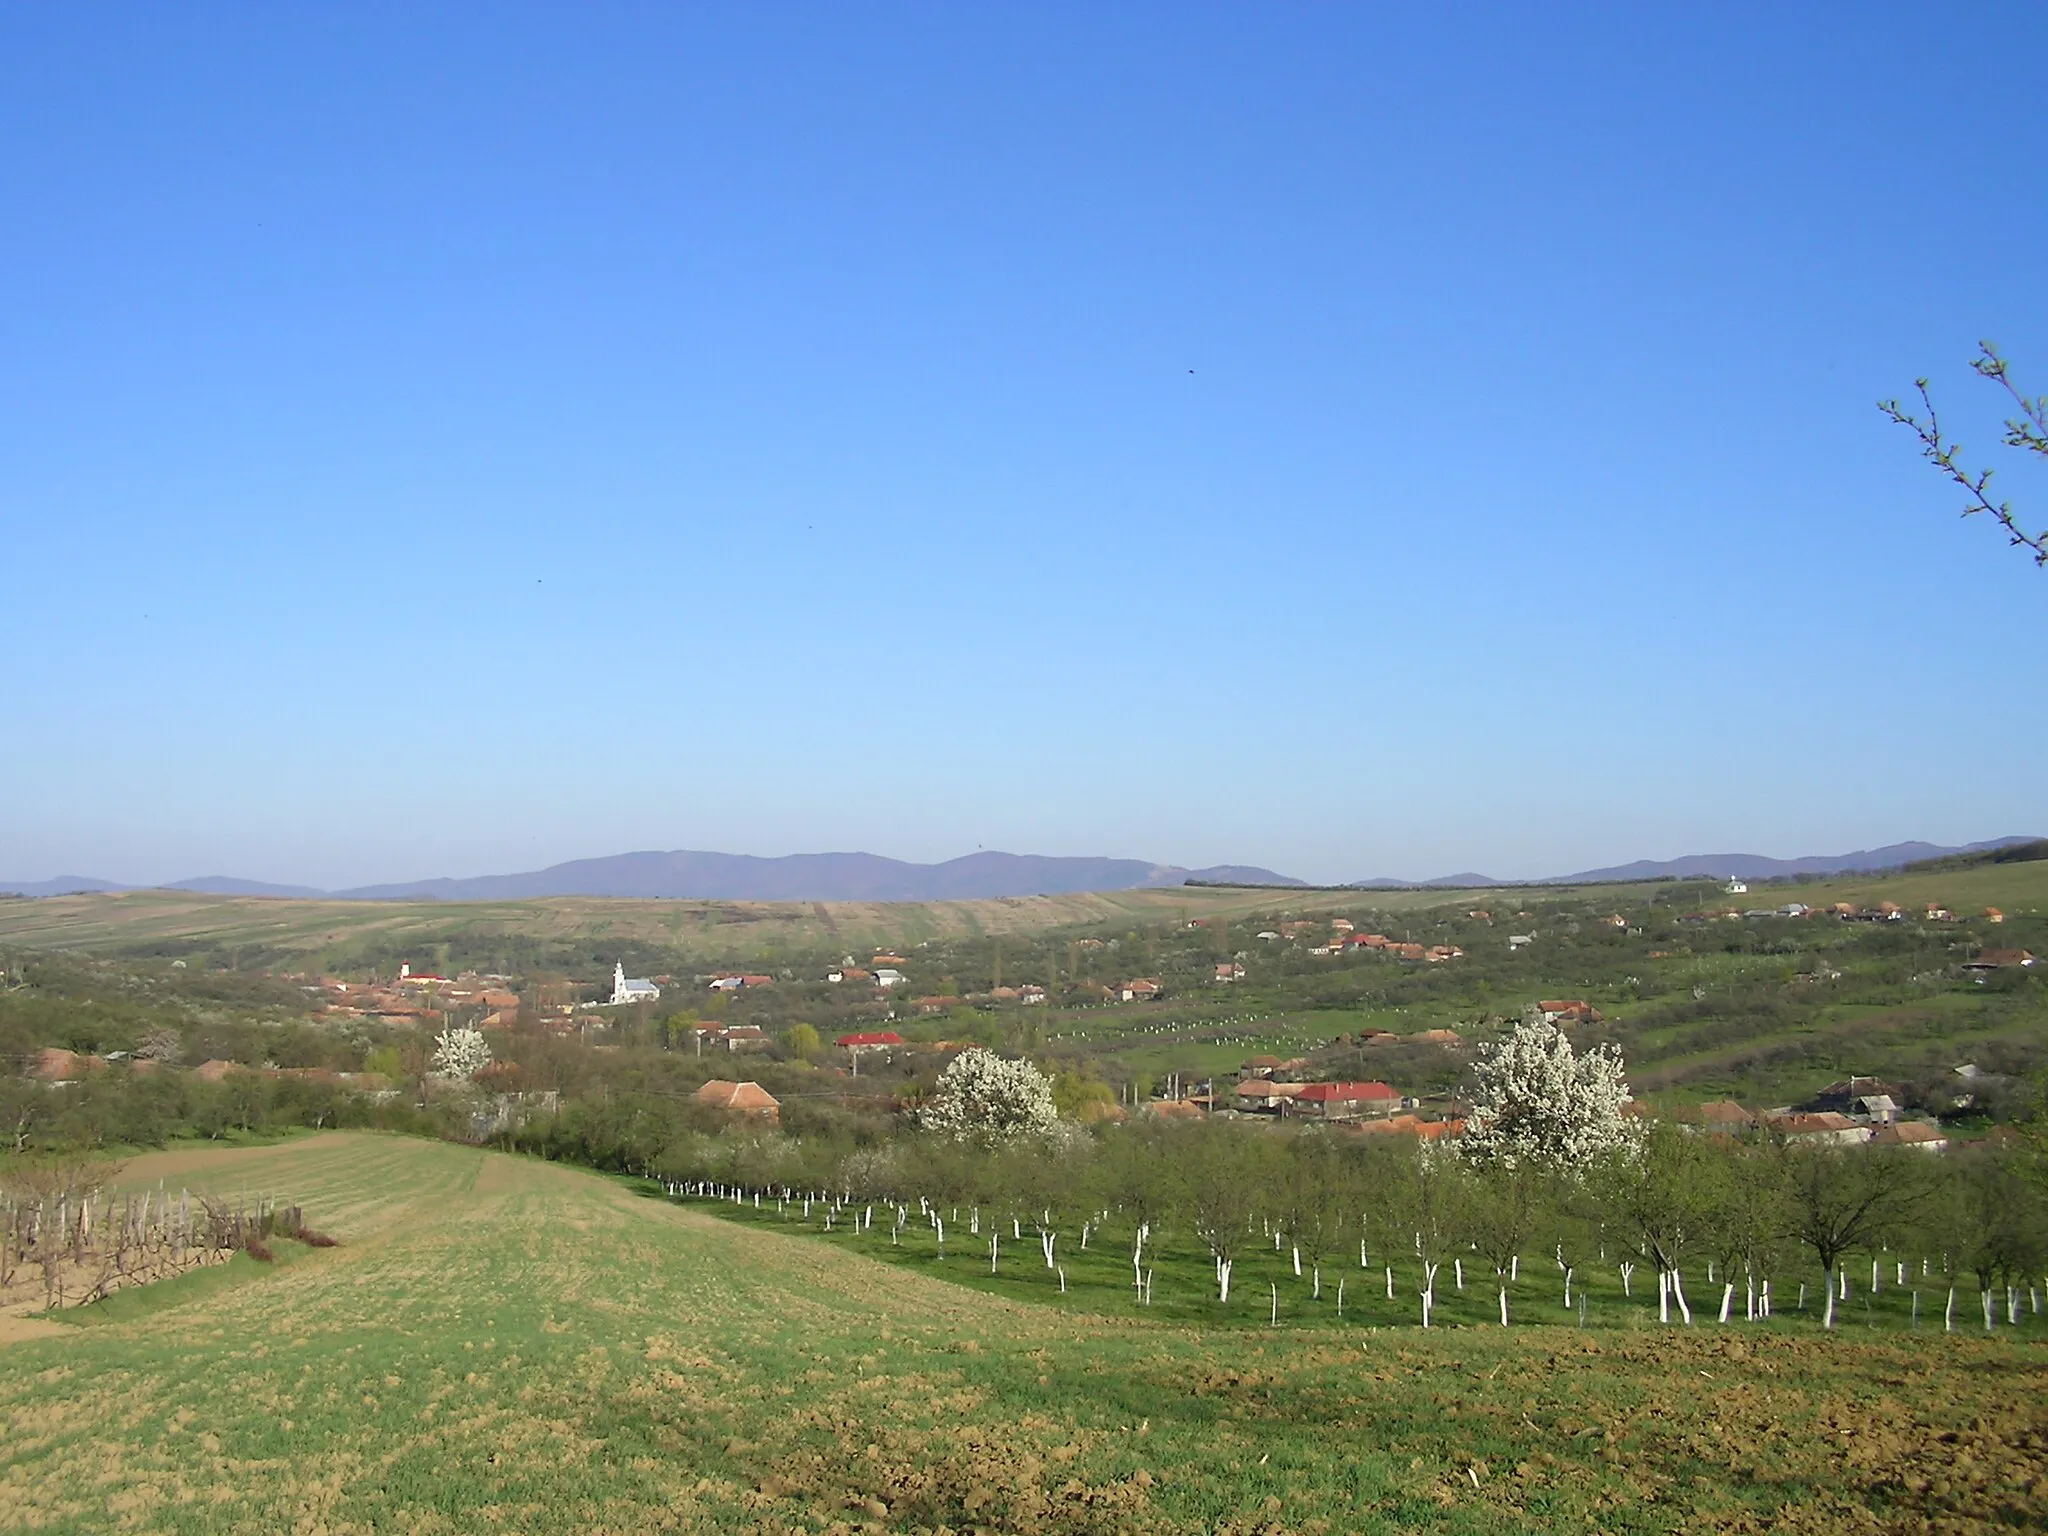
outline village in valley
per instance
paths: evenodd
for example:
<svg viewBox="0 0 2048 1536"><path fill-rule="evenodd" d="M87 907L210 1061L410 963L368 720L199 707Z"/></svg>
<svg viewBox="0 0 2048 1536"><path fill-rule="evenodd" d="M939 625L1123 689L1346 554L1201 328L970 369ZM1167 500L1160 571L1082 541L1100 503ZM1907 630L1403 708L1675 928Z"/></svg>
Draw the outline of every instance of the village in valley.
<svg viewBox="0 0 2048 1536"><path fill-rule="evenodd" d="M323 908L305 940L275 933L277 904L181 897L70 896L0 903L0 1120L24 1172L0 1190L0 1322L141 1305L213 1273L242 1274L360 1240L367 1207L357 1168L401 1191L435 1165L430 1148L494 1159L494 1166L581 1170L548 1221L572 1230L620 1191L626 1232L673 1211L690 1225L669 1263L736 1263L714 1233L745 1228L748 1239L831 1249L829 1261L867 1265L862 1295L889 1296L897 1283L989 1295L1066 1322L1258 1337L1260 1350L1342 1350L1360 1363L1401 1337L1570 1339L1574 1350L1640 1349L1641 1329L1659 1330L1641 1380L1654 1384L1665 1360L1714 1373L1723 1354L1824 1338L1859 1349L1940 1349L1913 1367L1954 1398L1983 1352L2032 1349L2048 1263L2048 1199L2028 1171L2048 1080L2048 843L1831 884L1664 880L1591 888L1383 893L1186 889L1124 903L1137 916L1087 923L932 932L929 909L884 910L878 943L791 942L786 909L758 908L769 941L669 947L617 931L617 907L503 908L492 927L423 904L403 919L419 926L395 946L385 932L397 908ZM277 1155L259 1191L174 1190L170 1171L201 1158ZM8 923L107 923L89 945L30 948L7 942ZM155 1181L140 1190L95 1172L131 1159ZM649 904L659 932L695 915L682 903ZM154 913L176 921L173 941L141 930ZM1865 1370L1861 1354L1826 1356L1826 1370ZM554 1310L521 1337L567 1326Z"/></svg>
<svg viewBox="0 0 2048 1536"><path fill-rule="evenodd" d="M664 5L113 5L0 10L8 323L0 358L7 742L0 749L0 1536L2040 1536L2048 1531L2048 831L2034 820L2048 721L2034 690L2048 612L2048 341L2038 137L2048 6Z"/></svg>
<svg viewBox="0 0 2048 1536"><path fill-rule="evenodd" d="M1993 905L1960 915L1943 901L1784 899L1765 906L1728 902L1752 893L1737 881L1641 890L1609 909L1556 891L1534 905L1441 905L1369 922L1370 909L1188 917L1141 931L1023 934L714 968L612 963L605 971L487 969L424 955L309 974L281 960L267 973L314 1041L287 1061L255 1035L234 1055L192 1055L163 1039L35 1040L25 1076L57 1089L113 1071L293 1080L380 1103L435 1094L430 1041L448 1028L476 1031L493 1062L475 1081L492 1095L476 1122L496 1133L560 1108L563 1094L616 1059L657 1061L701 1103L755 1124L782 1122L784 1101L886 1118L912 1113L952 1057L977 1044L1032 1052L1064 1084L1079 1119L1198 1118L1327 1126L1348 1135L1456 1138L1466 1123L1472 1060L1522 1021L1554 1026L1583 1047L1613 1046L1632 1067L1630 1113L1718 1133L1763 1132L1787 1140L1941 1151L1960 1125L1991 1124L2034 1058L2001 1026L1977 1050L1932 1048L1879 1012L1812 1063L1795 1022L1859 1010L1858 991L1878 956L1888 991L1903 949L1918 956L1909 984L1927 1010L2005 1011L2003 978L2032 976L2036 962Z"/></svg>

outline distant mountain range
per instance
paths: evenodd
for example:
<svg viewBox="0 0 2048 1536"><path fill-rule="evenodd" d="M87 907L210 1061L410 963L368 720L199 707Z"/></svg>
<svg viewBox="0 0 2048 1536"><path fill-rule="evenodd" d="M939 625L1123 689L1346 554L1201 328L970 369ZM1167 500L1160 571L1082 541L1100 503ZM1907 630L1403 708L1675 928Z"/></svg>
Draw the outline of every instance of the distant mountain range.
<svg viewBox="0 0 2048 1536"><path fill-rule="evenodd" d="M1124 859L978 853L935 864L920 864L863 853L811 854L769 858L696 851L640 852L567 862L534 872L458 879L446 878L327 891L214 876L175 882L164 888L227 895L385 900L485 901L565 896L782 901L939 901L1177 886L1191 880L1236 884L1298 886L1305 883L1260 867L1231 866L1191 869ZM95 878L63 877L40 882L0 882L0 889L37 897L135 888Z"/></svg>
<svg viewBox="0 0 2048 1536"><path fill-rule="evenodd" d="M1912 841L1838 855L1815 855L1786 859L1743 853L1689 855L1666 861L1643 860L1537 881L1503 881L1482 874L1466 873L1417 882L1381 878L1355 882L1356 888L1436 887L1467 888L1512 884L1616 883L1671 878L1771 879L1804 874L1821 875L1891 870L1932 858L1998 849L2038 840L2030 837L2012 836L1955 847Z"/></svg>
<svg viewBox="0 0 2048 1536"><path fill-rule="evenodd" d="M478 901L566 896L781 901L944 901L1168 887L1190 883L1305 888L1309 883L1252 865L1192 869L1125 859L977 853L936 864L920 864L863 853L810 854L771 858L693 851L649 852L571 861L533 872L459 879L447 878L331 891L216 876L177 881L165 888L212 894L288 898ZM1953 848L1914 841L1840 855L1778 859L1749 853L1692 855L1666 861L1642 861L1536 881L1510 882L1471 872L1422 881L1381 878L1352 883L1357 890L1412 887L1469 888L1511 884L1609 883L1675 877L1759 878L1887 870L1930 858L2002 848L2034 839L2007 837ZM0 891L35 897L136 889L103 879L69 876L34 882L0 882Z"/></svg>

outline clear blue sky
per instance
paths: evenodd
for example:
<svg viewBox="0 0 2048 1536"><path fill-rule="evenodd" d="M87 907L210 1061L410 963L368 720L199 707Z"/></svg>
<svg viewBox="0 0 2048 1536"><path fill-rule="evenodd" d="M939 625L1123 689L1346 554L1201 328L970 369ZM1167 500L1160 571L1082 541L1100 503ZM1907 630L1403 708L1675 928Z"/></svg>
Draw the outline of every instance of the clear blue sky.
<svg viewBox="0 0 2048 1536"><path fill-rule="evenodd" d="M0 876L165 879L215 872L319 885L505 870L639 847L871 851L929 860L985 848L1263 864L1311 878L1537 873L1691 851L1801 852L2041 831L2048 580L1956 504L1871 403L1930 374L1974 458L1995 461L1996 400L1964 365L1984 336L2048 391L2038 135L2048 21L2041 6L437 6L340 7L8 7L0 25L0 549L5 571ZM2048 523L2048 477L2007 473L2007 490Z"/></svg>

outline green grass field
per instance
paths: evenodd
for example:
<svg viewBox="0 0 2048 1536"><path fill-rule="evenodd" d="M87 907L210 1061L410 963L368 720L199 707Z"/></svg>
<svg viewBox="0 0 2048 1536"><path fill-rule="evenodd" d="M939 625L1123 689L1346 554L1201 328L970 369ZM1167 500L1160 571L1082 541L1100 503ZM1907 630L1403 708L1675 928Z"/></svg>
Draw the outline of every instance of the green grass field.
<svg viewBox="0 0 2048 1536"><path fill-rule="evenodd" d="M225 1282L131 1295L118 1315L0 1346L0 1528L172 1532L951 1530L1059 1531L2020 1530L2048 1524L2048 1356L2025 1338L1615 1327L1288 1328L1137 1317L988 1293L821 1241L653 1199L620 1181L473 1149L359 1134L324 1134L269 1147L136 1158L126 1180L295 1198L345 1245ZM1027 1235L1015 1262L1040 1263Z"/></svg>

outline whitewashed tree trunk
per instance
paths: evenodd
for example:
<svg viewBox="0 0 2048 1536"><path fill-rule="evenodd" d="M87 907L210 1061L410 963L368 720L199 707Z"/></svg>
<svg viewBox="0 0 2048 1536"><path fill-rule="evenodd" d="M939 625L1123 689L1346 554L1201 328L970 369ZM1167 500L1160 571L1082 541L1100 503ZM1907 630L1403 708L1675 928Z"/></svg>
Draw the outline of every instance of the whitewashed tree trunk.
<svg viewBox="0 0 2048 1536"><path fill-rule="evenodd" d="M1671 1285L1672 1295L1680 1311L1685 1326L1692 1326L1693 1318L1683 1290L1681 1273L1675 1266L1671 1273Z"/></svg>
<svg viewBox="0 0 2048 1536"><path fill-rule="evenodd" d="M1219 1288L1219 1303L1228 1303L1232 1269L1234 1261L1220 1258L1217 1262L1217 1276Z"/></svg>
<svg viewBox="0 0 2048 1536"><path fill-rule="evenodd" d="M1505 1328L1509 1326L1509 1298L1508 1285L1504 1282L1498 1286L1498 1294L1500 1321L1501 1326Z"/></svg>
<svg viewBox="0 0 2048 1536"><path fill-rule="evenodd" d="M1955 1327L1954 1319L1956 1294L1955 1287L1951 1285L1948 1289L1945 1310L1944 1332L1953 1332Z"/></svg>
<svg viewBox="0 0 2048 1536"><path fill-rule="evenodd" d="M1568 1266L1564 1266L1564 1290L1563 1303L1565 1308L1568 1312L1572 1306L1572 1286L1573 1270Z"/></svg>
<svg viewBox="0 0 2048 1536"><path fill-rule="evenodd" d="M1388 1301L1393 1301L1395 1297L1394 1275L1391 1266L1387 1266L1385 1271L1386 1279L1386 1297Z"/></svg>
<svg viewBox="0 0 2048 1536"><path fill-rule="evenodd" d="M1632 1298L1632 1278L1636 1265L1632 1262L1625 1262L1620 1265L1620 1274L1624 1288L1625 1298Z"/></svg>
<svg viewBox="0 0 2048 1536"><path fill-rule="evenodd" d="M1824 1289L1826 1293L1826 1303L1824 1311L1823 1326L1824 1330L1832 1329L1834 1325L1837 1295L1837 1287L1832 1276L1825 1276Z"/></svg>
<svg viewBox="0 0 2048 1536"><path fill-rule="evenodd" d="M1319 1301L1321 1294L1320 1283L1320 1265L1312 1267L1312 1298Z"/></svg>
<svg viewBox="0 0 2048 1536"><path fill-rule="evenodd" d="M1461 1292L1464 1288L1464 1279L1462 1269L1462 1259L1458 1258L1454 1260L1454 1275L1456 1289Z"/></svg>
<svg viewBox="0 0 2048 1536"><path fill-rule="evenodd" d="M1723 1282L1723 1294L1718 1321L1724 1325L1729 1321L1734 1291L1734 1286L1732 1282Z"/></svg>
<svg viewBox="0 0 2048 1536"><path fill-rule="evenodd" d="M1660 1268L1658 1273L1659 1317L1661 1324L1668 1324L1670 1320L1670 1294L1669 1273Z"/></svg>
<svg viewBox="0 0 2048 1536"><path fill-rule="evenodd" d="M1993 1292L1987 1289L1981 1293L1985 1330L1990 1333L1995 1327L1995 1306L1993 1296Z"/></svg>

